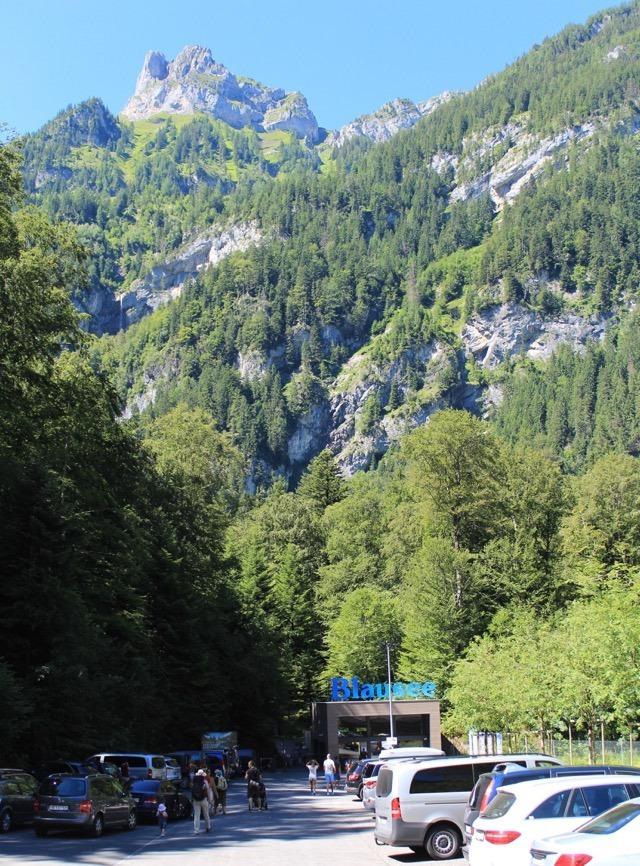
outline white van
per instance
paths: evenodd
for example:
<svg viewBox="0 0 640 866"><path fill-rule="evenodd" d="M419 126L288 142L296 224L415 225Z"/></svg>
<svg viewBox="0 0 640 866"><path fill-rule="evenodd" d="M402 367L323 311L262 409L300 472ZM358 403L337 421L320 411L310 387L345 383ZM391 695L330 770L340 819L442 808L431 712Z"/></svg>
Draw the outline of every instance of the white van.
<svg viewBox="0 0 640 866"><path fill-rule="evenodd" d="M560 765L560 760L540 753L490 756L435 758L416 761L388 761L379 771L376 788L375 811L375 839L378 844L410 848L416 853L426 853L433 860L447 860L459 857L464 837L464 814L469 795L479 776L507 762L529 768Z"/></svg>
<svg viewBox="0 0 640 866"><path fill-rule="evenodd" d="M141 753L109 753L93 754L86 762L113 763L121 769L123 764L127 762L129 769L129 777L133 779L167 779L167 767L165 757L161 755Z"/></svg>

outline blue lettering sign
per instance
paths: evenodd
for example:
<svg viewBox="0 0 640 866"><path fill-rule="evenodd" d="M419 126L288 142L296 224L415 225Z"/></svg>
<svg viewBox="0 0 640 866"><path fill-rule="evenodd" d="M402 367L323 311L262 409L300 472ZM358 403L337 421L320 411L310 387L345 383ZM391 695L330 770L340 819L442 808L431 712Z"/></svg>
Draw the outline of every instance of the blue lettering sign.
<svg viewBox="0 0 640 866"><path fill-rule="evenodd" d="M345 677L335 677L331 679L331 701L360 700L389 700L389 683L362 683L355 675L350 681ZM398 682L391 684L391 699L417 699L421 697L433 700L436 695L436 687L434 682L429 681L423 683L413 682L408 683Z"/></svg>

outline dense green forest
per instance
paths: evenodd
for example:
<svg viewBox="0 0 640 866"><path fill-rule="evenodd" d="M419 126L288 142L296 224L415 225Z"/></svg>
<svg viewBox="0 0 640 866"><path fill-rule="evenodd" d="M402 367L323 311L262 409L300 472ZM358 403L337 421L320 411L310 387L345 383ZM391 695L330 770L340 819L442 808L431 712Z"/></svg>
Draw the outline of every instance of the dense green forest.
<svg viewBox="0 0 640 866"><path fill-rule="evenodd" d="M382 146L357 140L332 153L283 135L233 129L204 116L160 117L131 124L112 116L98 99L67 109L38 133L0 149L0 559L0 713L7 761L63 753L73 757L107 746L178 747L195 743L207 727L238 729L245 741L266 747L275 734L296 734L307 725L309 700L325 695L332 674L377 679L386 671L378 640L392 640L397 676L436 681L452 735L476 727L561 731L571 717L592 736L595 718L619 735L637 722L636 651L640 516L638 512L638 320L640 161L635 123L640 39L640 5L632 4L567 30ZM257 222L265 241L198 274L175 300L120 334L94 339L72 305L93 290L116 294L203 229ZM481 368L465 351L464 322L503 301L547 319L567 313L606 322L607 337L578 351L565 345L546 363L514 356L496 369ZM430 419L390 447L376 469L345 479L325 437L297 464L289 452L302 420L327 411L340 381L358 382L366 363L377 371L354 423L359 436L378 431L384 416ZM588 120L593 132L549 161L509 206L497 209L488 189L457 202L452 193L505 157L522 127L531 145ZM459 409L461 386L482 390L491 383L503 400L485 419ZM439 364L425 367L421 351L438 345ZM243 375L239 359L254 359L258 373Z"/></svg>

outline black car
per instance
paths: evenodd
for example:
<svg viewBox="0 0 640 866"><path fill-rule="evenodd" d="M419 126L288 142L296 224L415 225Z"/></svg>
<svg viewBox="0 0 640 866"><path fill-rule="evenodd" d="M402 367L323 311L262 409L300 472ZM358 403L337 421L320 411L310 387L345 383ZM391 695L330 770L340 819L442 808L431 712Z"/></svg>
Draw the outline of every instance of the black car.
<svg viewBox="0 0 640 866"><path fill-rule="evenodd" d="M352 762L348 767L346 773L346 790L355 794L360 800L362 797L363 775L364 768L367 763L369 763L369 759L365 759Z"/></svg>
<svg viewBox="0 0 640 866"><path fill-rule="evenodd" d="M33 808L34 796L38 787L38 780L33 776L23 772L9 771L0 776L0 833L7 833L14 826L33 822Z"/></svg>
<svg viewBox="0 0 640 866"><path fill-rule="evenodd" d="M48 777L54 775L86 775L97 772L94 768L80 761L66 760L59 759L41 763L31 771L34 776L42 782Z"/></svg>
<svg viewBox="0 0 640 866"><path fill-rule="evenodd" d="M137 825L136 801L127 794L116 780L105 774L96 774L87 776L71 775L50 776L41 784L33 804L35 833L39 836L45 836L50 830L63 829L79 829L96 837L101 836L105 829L118 826L133 831Z"/></svg>
<svg viewBox="0 0 640 866"><path fill-rule="evenodd" d="M145 819L155 820L158 804L162 798L166 806L169 820L174 820L189 817L192 813L192 805L190 799L180 790L175 782L164 780L151 779L147 780L137 780L133 782L130 791L130 795L136 802L137 813L140 820Z"/></svg>

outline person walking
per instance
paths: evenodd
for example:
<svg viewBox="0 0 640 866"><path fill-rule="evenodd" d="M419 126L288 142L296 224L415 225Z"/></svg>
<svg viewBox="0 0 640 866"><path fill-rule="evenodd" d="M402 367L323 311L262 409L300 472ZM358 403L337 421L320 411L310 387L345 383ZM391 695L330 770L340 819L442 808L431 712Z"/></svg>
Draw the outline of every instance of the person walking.
<svg viewBox="0 0 640 866"><path fill-rule="evenodd" d="M195 775L192 790L192 800L194 820L194 833L199 833L201 816L203 817L206 825L206 833L210 832L211 827L209 809L209 801L210 789L206 779L206 771L200 768Z"/></svg>
<svg viewBox="0 0 640 866"><path fill-rule="evenodd" d="M326 787L326 795L334 795L334 786L336 770L336 766L332 758L330 752L323 763L324 775Z"/></svg>
<svg viewBox="0 0 640 866"><path fill-rule="evenodd" d="M168 821L168 814L166 806L163 799L161 799L158 804L156 815L158 823L160 830L160 835L164 837Z"/></svg>
<svg viewBox="0 0 640 866"><path fill-rule="evenodd" d="M245 777L247 784L247 794L249 810L260 809L260 784L262 780L261 774L253 760L249 760L248 767Z"/></svg>
<svg viewBox="0 0 640 866"><path fill-rule="evenodd" d="M228 783L221 769L217 769L214 774L214 779L217 795L217 799L223 815L227 815L227 797Z"/></svg>
<svg viewBox="0 0 640 866"><path fill-rule="evenodd" d="M316 794L317 782L317 772L319 767L319 763L313 758L306 764L309 774L309 785L311 794L314 795Z"/></svg>

